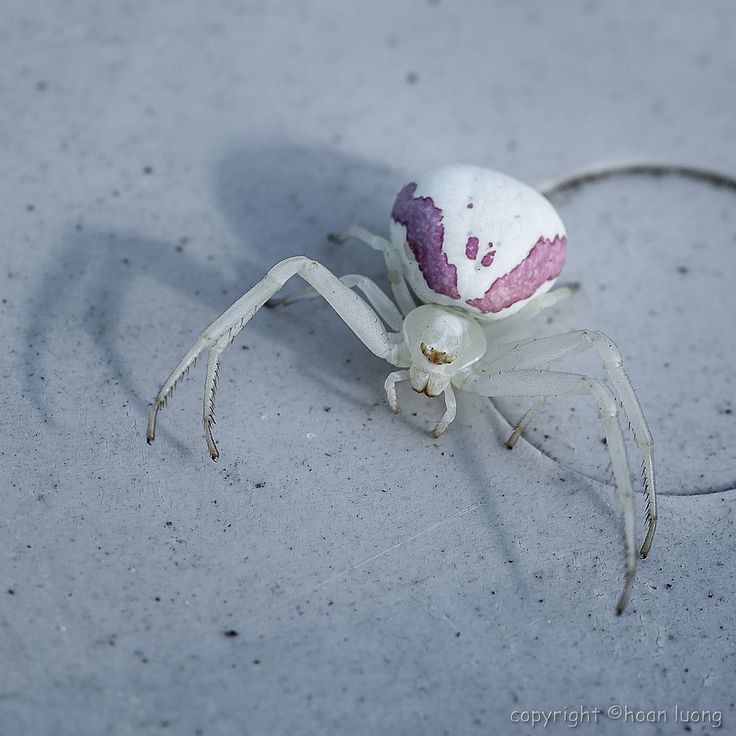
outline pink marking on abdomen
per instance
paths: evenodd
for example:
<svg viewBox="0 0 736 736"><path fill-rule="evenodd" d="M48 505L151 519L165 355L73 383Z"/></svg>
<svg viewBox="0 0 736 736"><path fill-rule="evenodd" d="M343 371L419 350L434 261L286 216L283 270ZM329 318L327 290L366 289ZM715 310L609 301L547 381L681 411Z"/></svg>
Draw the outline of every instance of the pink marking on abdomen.
<svg viewBox="0 0 736 736"><path fill-rule="evenodd" d="M493 262L496 252L495 250L491 250L483 256L481 262L482 266L486 267L490 266Z"/></svg>
<svg viewBox="0 0 736 736"><path fill-rule="evenodd" d="M457 289L457 271L455 266L449 263L447 256L443 249L444 238L443 213L435 204L431 197L413 197L417 187L417 183L409 183L397 195L392 211L392 219L406 228L406 239L424 279L431 290L454 299L459 299L460 295Z"/></svg>
<svg viewBox="0 0 736 736"><path fill-rule="evenodd" d="M465 301L470 305L485 313L497 313L519 301L529 298L547 281L557 277L562 270L566 253L566 237L557 235L552 240L540 237L525 259L507 274L496 279L482 297Z"/></svg>
<svg viewBox="0 0 736 736"><path fill-rule="evenodd" d="M471 260L475 260L477 256L479 245L479 239L474 236L470 236L467 241L465 252L467 258Z"/></svg>

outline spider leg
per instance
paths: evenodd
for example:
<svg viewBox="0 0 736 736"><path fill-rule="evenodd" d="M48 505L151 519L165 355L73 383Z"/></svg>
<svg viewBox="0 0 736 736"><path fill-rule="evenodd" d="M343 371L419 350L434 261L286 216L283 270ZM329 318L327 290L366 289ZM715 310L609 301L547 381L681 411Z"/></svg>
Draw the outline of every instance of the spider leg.
<svg viewBox="0 0 736 736"><path fill-rule="evenodd" d="M361 291L368 302L388 326L393 330L398 331L402 330L403 318L396 306L374 281L364 276L357 274L349 274L339 278L342 283L351 288L357 288ZM271 299L265 304L267 308L290 304L302 299L317 297L319 293L311 286L283 298Z"/></svg>
<svg viewBox="0 0 736 736"><path fill-rule="evenodd" d="M642 558L646 558L650 550L656 528L657 514L653 458L653 440L640 404L625 370L620 352L614 342L600 331L580 330L558 335L521 342L507 348L506 352L491 362L492 370L539 367L592 347L596 352L613 386L615 394L620 403L642 455L642 471L646 508L647 533L640 552Z"/></svg>
<svg viewBox="0 0 736 736"><path fill-rule="evenodd" d="M446 411L431 434L436 438L440 437L447 429L450 423L455 419L456 413L456 399L452 388L448 385L444 392L446 407Z"/></svg>
<svg viewBox="0 0 736 736"><path fill-rule="evenodd" d="M413 310L416 306L404 278L399 255L396 251L391 241L376 235L359 225L352 225L340 234L330 234L330 241L337 243L342 243L351 238L357 239L383 254L388 272L389 279L395 299L401 311L404 316Z"/></svg>
<svg viewBox="0 0 736 736"><path fill-rule="evenodd" d="M242 296L202 333L165 381L155 398L150 410L147 431L149 445L154 439L157 413L163 406L177 383L205 350L210 350L206 374L203 413L205 435L212 460L217 460L219 454L211 432L211 426L214 422L214 401L220 355L254 315L292 276L299 275L324 298L370 351L396 366L400 357L401 345L382 325L378 316L367 303L321 264L302 255L282 260L272 267L263 279Z"/></svg>
<svg viewBox="0 0 736 736"><path fill-rule="evenodd" d="M506 442L506 446L509 450L513 449L526 428L536 416L546 401L543 397L537 397L529 408L516 425Z"/></svg>
<svg viewBox="0 0 736 736"><path fill-rule="evenodd" d="M612 392L603 382L585 375L550 371L525 369L517 370L497 370L477 365L455 377L453 383L459 387L487 396L529 396L533 397L556 396L567 394L588 394L594 397L598 410L598 416L605 433L617 494L623 511L625 560L625 585L617 605L617 613L622 613L628 601L635 576L636 562L634 520L634 494L627 460L623 434L618 419L618 405Z"/></svg>
<svg viewBox="0 0 736 736"><path fill-rule="evenodd" d="M493 355L493 346L498 344L498 340L519 327L530 321L543 311L552 307L569 298L579 290L580 286L576 281L567 285L545 293L533 299L521 310L507 318L501 320L482 323L488 342L491 347L490 355ZM507 449L513 449L526 428L536 416L544 404L544 399L540 397L533 403L514 428L506 443ZM507 346L501 345L501 351Z"/></svg>
<svg viewBox="0 0 736 736"><path fill-rule="evenodd" d="M387 400L392 411L397 414L399 413L400 409L397 399L395 384L400 381L409 380L410 376L408 369L390 373L387 378L384 385L387 397Z"/></svg>

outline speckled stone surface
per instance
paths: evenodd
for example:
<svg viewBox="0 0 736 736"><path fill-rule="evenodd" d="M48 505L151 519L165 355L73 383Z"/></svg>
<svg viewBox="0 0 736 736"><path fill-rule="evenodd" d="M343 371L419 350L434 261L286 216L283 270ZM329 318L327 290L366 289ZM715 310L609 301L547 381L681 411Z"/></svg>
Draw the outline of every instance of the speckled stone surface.
<svg viewBox="0 0 736 736"><path fill-rule="evenodd" d="M454 160L491 167L536 185L603 161L674 160L736 174L735 6L729 2L519 3L424 1L355 3L280 1L116 3L4 2L0 27L0 230L2 234L0 394L0 733L4 736L307 734L493 734L570 733L569 720L545 727L513 722L534 710L603 711L584 733L733 733L736 728L734 577L735 432L736 194L687 181L626 177L554 198L568 231L568 263L559 281L581 281L580 293L529 328L530 335L583 327L603 329L618 342L655 435L661 520L651 557L641 564L629 609L619 618L613 612L622 582L621 525L594 410L584 400L552 402L512 454L502 445L510 425L484 398L461 394L457 421L440 441L427 435L443 408L400 386L401 415L388 411L381 388L388 367L369 353L319 300L259 314L224 357L216 426L222 461L211 463L201 433L202 366L176 390L151 448L144 441L147 405L166 374L200 330L283 256L309 254L339 273L363 273L388 286L380 256L357 244L331 245L325 235L355 221L385 235L393 197L414 174ZM616 720L610 706L666 713L648 726ZM678 721L675 709L722 712L723 727ZM583 355L566 364L596 372L595 360ZM525 406L509 402L499 407L512 422Z"/></svg>

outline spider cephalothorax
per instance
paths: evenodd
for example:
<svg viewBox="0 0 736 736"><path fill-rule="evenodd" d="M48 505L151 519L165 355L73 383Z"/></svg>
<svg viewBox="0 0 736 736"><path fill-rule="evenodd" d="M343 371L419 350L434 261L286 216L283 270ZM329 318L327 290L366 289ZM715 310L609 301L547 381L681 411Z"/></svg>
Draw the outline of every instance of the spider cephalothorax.
<svg viewBox="0 0 736 736"><path fill-rule="evenodd" d="M656 527L656 505L651 434L614 342L600 332L581 330L539 339L504 341L506 333L574 292L570 286L550 291L563 266L567 242L564 226L551 204L537 191L503 174L472 166L450 166L426 174L401 189L391 212L389 241L355 225L334 240L358 239L384 255L396 304L371 280L357 274L339 278L315 261L300 255L280 262L204 331L168 377L155 398L150 412L147 434L149 443L154 439L157 414L178 381L202 353L209 350L203 408L205 438L213 461L220 457L212 435L216 381L221 354L260 307L317 295L324 297L369 350L400 370L391 372L384 383L390 407L398 413L396 382L408 380L413 389L430 397L444 395L446 411L432 433L442 435L457 413L453 387L491 397L528 396L533 402L506 443L511 448L547 397L584 393L594 398L605 437L624 520L626 583L616 609L622 613L629 596L635 572L634 494L619 418L619 405L631 428L642 457L648 528L640 556L647 557ZM611 385L586 375L548 370L549 363L589 347L598 353ZM280 301L272 297L293 275L299 275L312 287ZM423 304L417 307L412 292Z"/></svg>

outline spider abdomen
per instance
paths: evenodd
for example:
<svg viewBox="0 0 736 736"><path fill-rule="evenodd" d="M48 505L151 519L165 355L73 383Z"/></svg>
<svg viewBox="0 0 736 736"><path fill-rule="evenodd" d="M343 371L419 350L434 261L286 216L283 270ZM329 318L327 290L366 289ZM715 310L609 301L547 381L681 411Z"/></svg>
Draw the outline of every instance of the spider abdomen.
<svg viewBox="0 0 736 736"><path fill-rule="evenodd" d="M562 269L566 250L566 233L561 219L547 199L530 187L504 174L471 165L452 165L435 170L406 185L398 194L393 207L390 224L391 240L400 253L405 277L416 294L423 302L457 307L485 320L503 318L517 311L532 298L549 290Z"/></svg>

